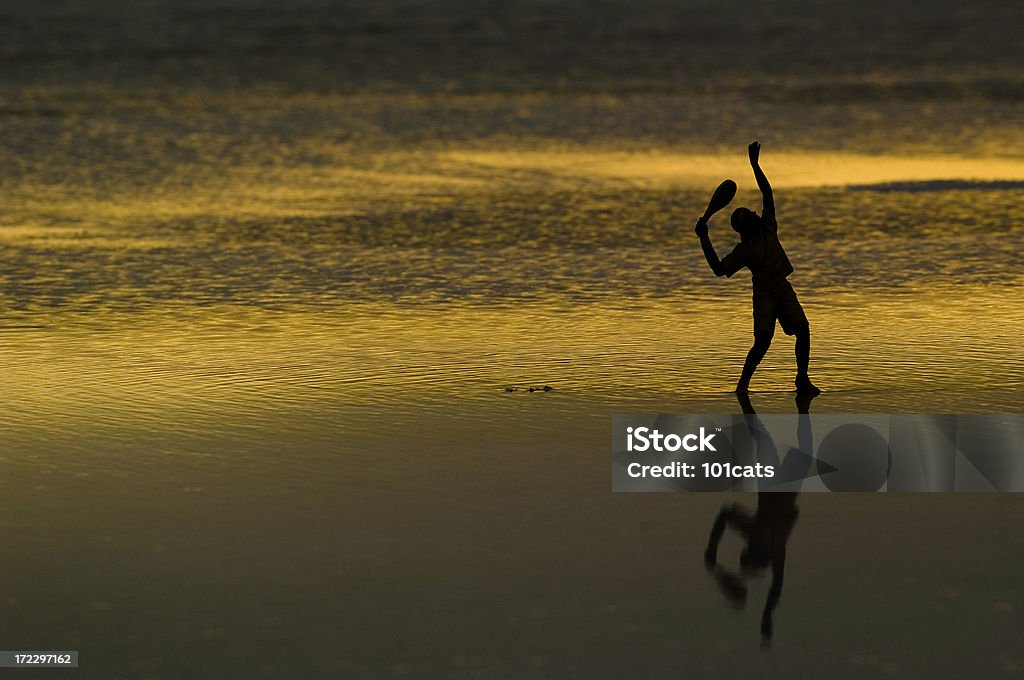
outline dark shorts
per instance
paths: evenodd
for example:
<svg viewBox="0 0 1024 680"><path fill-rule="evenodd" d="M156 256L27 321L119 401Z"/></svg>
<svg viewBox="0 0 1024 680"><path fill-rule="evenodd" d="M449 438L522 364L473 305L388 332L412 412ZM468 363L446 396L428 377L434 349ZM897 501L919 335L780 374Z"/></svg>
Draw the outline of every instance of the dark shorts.
<svg viewBox="0 0 1024 680"><path fill-rule="evenodd" d="M754 331L755 335L764 334L773 334L776 321L778 321L786 335L793 335L808 327L808 320L794 290L787 280L783 281L769 288L753 291L753 307Z"/></svg>

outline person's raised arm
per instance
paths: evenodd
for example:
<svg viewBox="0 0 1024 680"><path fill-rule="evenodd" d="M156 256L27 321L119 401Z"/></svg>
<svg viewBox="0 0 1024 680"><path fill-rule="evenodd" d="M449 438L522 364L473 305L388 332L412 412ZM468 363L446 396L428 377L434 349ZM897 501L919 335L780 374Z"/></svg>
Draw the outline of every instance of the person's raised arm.
<svg viewBox="0 0 1024 680"><path fill-rule="evenodd" d="M762 219L774 229L777 229L773 192L770 184L766 176L759 165L759 158L760 146L759 142L755 141L748 146L748 155L758 187L762 194L763 202Z"/></svg>
<svg viewBox="0 0 1024 680"><path fill-rule="evenodd" d="M695 228L695 232L700 239L702 250L709 265L715 275L720 277L726 275L726 271L711 242L708 232L708 226L705 220L702 218L697 221Z"/></svg>

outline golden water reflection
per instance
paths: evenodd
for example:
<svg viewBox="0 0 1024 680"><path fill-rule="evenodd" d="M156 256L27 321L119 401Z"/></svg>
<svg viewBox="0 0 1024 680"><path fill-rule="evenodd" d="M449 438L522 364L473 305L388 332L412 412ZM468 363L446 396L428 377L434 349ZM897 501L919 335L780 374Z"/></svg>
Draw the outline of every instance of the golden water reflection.
<svg viewBox="0 0 1024 680"><path fill-rule="evenodd" d="M550 408L572 410L584 402L625 409L644 402L683 403L697 399L730 405L729 392L750 340L746 297L739 294L727 298L676 300L630 307L523 305L500 308L406 309L370 304L347 309L261 311L238 307L168 310L161 314L108 316L102 328L84 318L36 317L45 327L0 329L5 359L5 386L0 419L7 441L80 435L84 432L147 430L223 434L259 425L264 419L290 416L314 424L322 417L342 426L375 412L380 418L437 402L474 404L519 397L502 392L508 386L552 385L558 398L547 401ZM856 295L804 296L812 326L814 378L826 389L821 408L875 410L872 394L905 394L908 410L1014 410L1024 382L1024 370L1017 354L1024 327L1024 308L983 287L952 297L942 293L899 296L880 301ZM754 383L755 392L782 393L792 388L792 341L780 333Z"/></svg>

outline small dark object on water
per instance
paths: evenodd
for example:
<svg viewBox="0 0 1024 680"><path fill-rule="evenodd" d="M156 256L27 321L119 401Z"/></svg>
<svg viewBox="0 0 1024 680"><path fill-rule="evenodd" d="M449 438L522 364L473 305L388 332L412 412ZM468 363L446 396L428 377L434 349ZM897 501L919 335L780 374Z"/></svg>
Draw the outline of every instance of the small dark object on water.
<svg viewBox="0 0 1024 680"><path fill-rule="evenodd" d="M527 392L533 393L534 392L548 392L553 390L554 388L548 385L545 385L541 387L536 387L522 388ZM506 387L504 391L508 393L515 392L519 391L521 389L517 387Z"/></svg>

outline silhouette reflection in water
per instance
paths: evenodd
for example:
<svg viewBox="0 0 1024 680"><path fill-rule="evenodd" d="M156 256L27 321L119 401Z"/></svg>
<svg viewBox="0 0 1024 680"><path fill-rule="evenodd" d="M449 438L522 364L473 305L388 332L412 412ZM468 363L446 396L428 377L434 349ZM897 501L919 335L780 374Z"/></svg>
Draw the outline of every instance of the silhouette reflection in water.
<svg viewBox="0 0 1024 680"><path fill-rule="evenodd" d="M767 646L773 635L773 613L780 599L784 580L787 543L799 516L797 502L799 490L782 491L759 491L756 510L752 511L736 503L723 507L713 523L704 558L706 567L712 574L720 590L732 606L741 609L746 606L747 580L761 575L770 567L771 583L761 618L762 643ZM760 422L747 395L738 393L737 398L746 417L746 422L754 441L759 463L775 466L781 473L780 478L791 480L798 485L810 468L813 441L809 416L809 407L814 394L798 394L796 401L800 415L798 423L798 449L790 449L783 460L779 460L774 441ZM717 553L726 528L731 528L745 540L739 561L739 569L734 571L718 563Z"/></svg>

